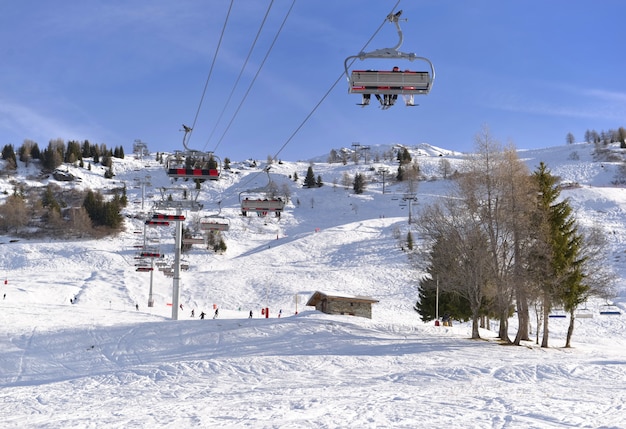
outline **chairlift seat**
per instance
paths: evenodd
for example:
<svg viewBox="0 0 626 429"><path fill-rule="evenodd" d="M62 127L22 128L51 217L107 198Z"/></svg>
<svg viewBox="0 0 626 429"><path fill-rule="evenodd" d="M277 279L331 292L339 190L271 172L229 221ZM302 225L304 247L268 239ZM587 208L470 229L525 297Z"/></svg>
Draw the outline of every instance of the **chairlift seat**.
<svg viewBox="0 0 626 429"><path fill-rule="evenodd" d="M186 168L169 168L167 174L169 177L178 178L206 179L209 180L219 180L219 170L215 169Z"/></svg>
<svg viewBox="0 0 626 429"><path fill-rule="evenodd" d="M390 71L377 71L369 70L365 71L355 70L351 72L350 83L350 92L360 94L403 94L407 95L416 94L429 94L432 81L429 73L425 71L400 71L396 72Z"/></svg>
<svg viewBox="0 0 626 429"><path fill-rule="evenodd" d="M579 319L592 318L593 318L593 314L591 311L584 309L582 309L577 312L575 317Z"/></svg>
<svg viewBox="0 0 626 429"><path fill-rule="evenodd" d="M206 231L228 231L229 229L229 225L228 223L216 222L202 222L200 225L200 229Z"/></svg>
<svg viewBox="0 0 626 429"><path fill-rule="evenodd" d="M279 212L283 210L285 204L283 200L277 199L273 199L271 200L267 199L263 200L259 199L245 199L241 201L241 207L242 211L247 212L249 211L261 213L266 212Z"/></svg>
<svg viewBox="0 0 626 429"><path fill-rule="evenodd" d="M204 244L205 241L204 238L201 238L192 237L188 238L182 238L182 242L185 244Z"/></svg>
<svg viewBox="0 0 626 429"><path fill-rule="evenodd" d="M603 310L599 312L601 316L602 315L611 315L609 316L617 315L621 315L621 312L618 310Z"/></svg>

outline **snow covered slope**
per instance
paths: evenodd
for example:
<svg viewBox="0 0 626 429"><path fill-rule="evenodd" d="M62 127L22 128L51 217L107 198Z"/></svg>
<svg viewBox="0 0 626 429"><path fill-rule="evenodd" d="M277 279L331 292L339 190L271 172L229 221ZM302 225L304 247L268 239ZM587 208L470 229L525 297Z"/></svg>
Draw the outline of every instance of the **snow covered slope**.
<svg viewBox="0 0 626 429"><path fill-rule="evenodd" d="M150 201L161 198L159 188L173 186L162 166L154 161L115 160L115 179L107 180L96 166L91 170L68 168L83 181L63 186L98 189L127 183L130 203L125 231L110 239L73 241L0 239L0 265L7 280L0 303L0 392L3 427L115 427L326 428L505 427L509 428L624 427L626 324L626 258L624 254L626 191L612 185L618 164L593 161L591 145L581 144L520 152L532 170L543 160L564 181L581 185L564 191L584 226L599 225L606 230L612 253L610 262L620 278L617 303L623 315L603 318L598 313L604 302L589 303L595 318L578 320L571 349L562 349L568 320L551 321L551 349L500 346L493 332L481 331L484 341L469 341L469 326L439 327L422 323L412 309L420 273L410 268L401 241L408 231L405 185L386 183L384 195L379 167L397 168L394 162L352 165L314 163L313 170L326 184L318 189L301 188L309 162L274 163L269 173L280 189L290 189L290 201L280 219L239 215L239 193L267 185L268 175L242 161L223 173L221 181L204 184L197 200L205 205L202 214L186 213L190 220L218 213L228 219L231 228L224 235L228 249L220 256L197 247L183 257L191 268L181 274L181 298L184 308L179 321L170 321L172 281L155 271L153 289L156 306L147 307L150 274L135 271L134 258L142 221L131 217L141 211L140 190L131 186L135 178L151 177ZM370 296L381 301L373 306L373 320L320 314L302 305L315 290ZM410 149L426 178L437 178L442 157L459 167L463 155L422 145ZM414 212L446 191L446 180L427 180L419 184ZM357 171L372 177L364 194L358 196L341 185L345 173L352 178ZM150 232L167 255L173 254L172 227ZM269 306L270 319L261 318L260 309ZM218 319L212 319L214 305L220 309ZM202 310L208 315L206 321L197 318ZM297 316L295 296L301 297Z"/></svg>

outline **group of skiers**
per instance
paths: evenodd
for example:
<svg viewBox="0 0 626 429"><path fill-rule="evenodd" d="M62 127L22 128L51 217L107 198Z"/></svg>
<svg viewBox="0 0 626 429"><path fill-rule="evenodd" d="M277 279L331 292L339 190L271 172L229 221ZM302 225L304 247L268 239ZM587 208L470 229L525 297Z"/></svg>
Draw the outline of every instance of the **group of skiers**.
<svg viewBox="0 0 626 429"><path fill-rule="evenodd" d="M219 309L217 308L216 307L213 318L214 319L218 318L219 313ZM202 311L199 316L201 320L205 319L206 313ZM193 308L191 311L190 317L193 318L195 317L195 311Z"/></svg>

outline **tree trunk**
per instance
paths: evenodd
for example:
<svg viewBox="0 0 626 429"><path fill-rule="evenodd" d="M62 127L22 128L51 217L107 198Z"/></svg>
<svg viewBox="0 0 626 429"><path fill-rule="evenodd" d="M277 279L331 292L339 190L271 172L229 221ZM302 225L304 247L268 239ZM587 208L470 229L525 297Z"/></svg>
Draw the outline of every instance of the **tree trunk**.
<svg viewBox="0 0 626 429"><path fill-rule="evenodd" d="M472 334L471 339L479 339L481 338L479 332L479 317L475 315L472 319Z"/></svg>
<svg viewBox="0 0 626 429"><path fill-rule="evenodd" d="M543 312L543 333L541 347L546 349L548 346L548 342L549 332L548 325L550 309L550 304L544 295Z"/></svg>
<svg viewBox="0 0 626 429"><path fill-rule="evenodd" d="M574 329L575 317L574 310L570 310L570 321L567 332L565 348L570 348L571 346L571 340L573 333Z"/></svg>
<svg viewBox="0 0 626 429"><path fill-rule="evenodd" d="M501 308L500 314L499 335L498 335L500 339L508 344L512 343L511 342L508 336L508 308Z"/></svg>
<svg viewBox="0 0 626 429"><path fill-rule="evenodd" d="M516 298L518 321L518 330L514 342L515 345L520 345L522 340L529 341L529 314L528 303L525 294L521 288L516 288Z"/></svg>

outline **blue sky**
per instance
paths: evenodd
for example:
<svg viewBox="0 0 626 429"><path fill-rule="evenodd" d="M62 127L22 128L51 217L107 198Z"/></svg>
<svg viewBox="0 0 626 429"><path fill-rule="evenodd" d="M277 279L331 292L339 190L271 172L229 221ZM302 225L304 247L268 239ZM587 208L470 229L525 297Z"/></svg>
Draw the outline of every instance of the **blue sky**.
<svg viewBox="0 0 626 429"><path fill-rule="evenodd" d="M302 160L326 154L333 148L394 143L412 145L424 142L459 151L473 151L475 135L487 124L494 138L522 149L564 144L567 132L582 142L586 129L605 130L626 126L626 59L621 44L626 3L620 0L435 1L401 0L397 9L402 9L404 40L401 50L429 58L436 68L436 79L430 95L417 97L420 107L406 108L401 103L384 112L373 104L365 109L356 105L361 97L348 93L344 77L303 125L301 125L342 73L344 58L358 53L383 22L398 0L345 0L330 2L296 0L284 27L241 107L239 106L293 0L274 0L266 23L229 105L225 105L271 0L239 0L234 3L217 58L214 54L231 1L110 0L72 1L21 0L0 5L0 58L0 144L20 146L25 138L36 141L42 149L53 138L84 140L113 147L122 145L129 154L135 138L147 143L151 151L182 150L181 124L195 124L188 146L235 160L254 158L264 160L270 155L289 160ZM394 46L398 39L394 25L386 23L365 50ZM425 69L423 62L356 62L353 68ZM204 99L199 103L213 63Z"/></svg>

